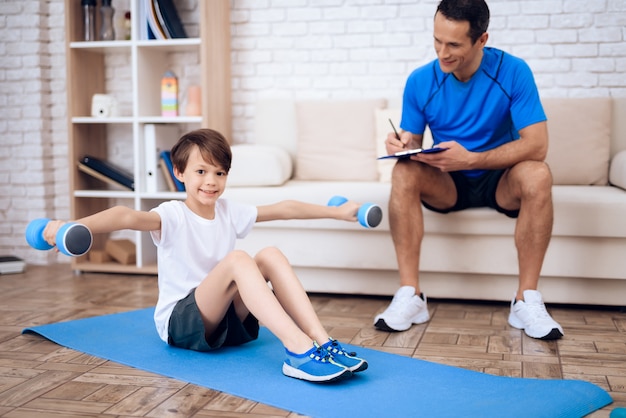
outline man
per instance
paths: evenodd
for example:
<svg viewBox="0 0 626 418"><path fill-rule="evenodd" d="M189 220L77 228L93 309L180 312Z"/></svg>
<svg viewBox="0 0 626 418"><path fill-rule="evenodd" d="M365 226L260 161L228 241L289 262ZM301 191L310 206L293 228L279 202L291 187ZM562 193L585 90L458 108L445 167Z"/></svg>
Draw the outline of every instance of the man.
<svg viewBox="0 0 626 418"><path fill-rule="evenodd" d="M387 309L375 318L375 327L388 331L402 331L430 319L426 299L419 287L419 261L421 243L424 234L422 204L429 210L444 213L474 207L487 206L516 220L515 239L519 265L519 285L512 302L508 321L511 326L524 330L528 336L541 339L556 339L563 335L562 327L549 316L537 287L543 261L550 240L553 221L553 210L551 193L552 179L549 168L544 161L549 147L546 120L532 73L525 62L502 51L485 46L488 39L489 8L483 0L442 0L438 6L434 19L434 43L437 59L413 72L408 78L404 93L400 134L390 133L386 141L387 152L392 153L421 147L425 126L429 125L436 146L447 150L438 153L418 154L398 161L393 170L389 212L390 225L398 263L401 286Z"/></svg>

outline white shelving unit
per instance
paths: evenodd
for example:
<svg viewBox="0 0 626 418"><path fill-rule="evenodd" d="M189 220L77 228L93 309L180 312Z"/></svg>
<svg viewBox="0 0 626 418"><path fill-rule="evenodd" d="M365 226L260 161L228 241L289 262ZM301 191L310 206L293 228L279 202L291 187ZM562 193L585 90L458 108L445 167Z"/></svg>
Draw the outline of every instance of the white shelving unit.
<svg viewBox="0 0 626 418"><path fill-rule="evenodd" d="M146 192L144 124L173 124L185 128L211 127L223 133L227 138L231 137L230 24L229 0L198 0L200 37L165 40L144 40L138 38L140 0L130 0L132 24L131 40L80 42L82 20L80 0L65 0L69 151L68 162L72 219L83 217L117 204L124 204L139 210L148 210L165 200L184 199L185 193L164 191ZM175 55L180 53L193 54L200 64L202 101L202 116L161 117L160 86L164 72L170 69ZM112 132L121 132L133 141L124 152L126 158L131 161L135 182L135 191L116 189L78 170L77 163L82 156L88 155L109 160L109 148ZM128 67L123 69L130 72L129 85L123 87L131 102L128 110L117 117L103 118L91 116L92 95L106 93L106 80L107 62L111 56L122 56ZM87 255L72 260L72 267L77 271L85 271L156 274L156 251L148 233L133 232L131 239L135 242L137 254L135 265L125 265L114 262L91 263ZM93 250L103 250L109 236L94 236Z"/></svg>

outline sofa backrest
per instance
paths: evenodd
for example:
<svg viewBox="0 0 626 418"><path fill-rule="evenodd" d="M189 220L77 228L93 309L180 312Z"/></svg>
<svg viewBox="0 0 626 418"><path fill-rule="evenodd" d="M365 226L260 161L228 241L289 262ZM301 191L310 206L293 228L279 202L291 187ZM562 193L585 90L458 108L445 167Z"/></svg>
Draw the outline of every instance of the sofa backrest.
<svg viewBox="0 0 626 418"><path fill-rule="evenodd" d="M612 122L611 137L612 135L611 144L611 158L621 151L626 150L626 97L612 98Z"/></svg>
<svg viewBox="0 0 626 418"><path fill-rule="evenodd" d="M378 181L377 157L374 113L376 108L384 108L388 104L385 99L369 98L350 100L310 100L293 102L288 100L276 99L263 100L257 104L255 124L255 144L280 145L288 151L294 163L294 180L323 181L327 180L346 181Z"/></svg>
<svg viewBox="0 0 626 418"><path fill-rule="evenodd" d="M293 100L287 99L271 99L262 99L257 102L255 112L255 134L254 143L261 145L271 145L281 147L287 151L295 163L297 148L297 139L298 137L296 121L295 104Z"/></svg>
<svg viewBox="0 0 626 418"><path fill-rule="evenodd" d="M384 139L391 128L387 119L392 118L397 128L401 113L399 108L386 108L386 101L381 99L366 99L347 101L309 101L297 102L287 99L265 99L257 103L255 125L255 143L280 146L288 151L295 165L294 178L305 180L336 180L389 181L393 162L388 160L375 162L375 157L384 154ZM626 118L616 116L623 115L626 110L626 99L594 98L542 98L548 121L549 138L550 142L547 161L551 168L555 185L607 185L610 158L617 152L626 148ZM363 144L363 152L341 158L341 154L358 144ZM299 171L299 163L308 167ZM372 167L377 170L377 174L372 174ZM367 159L372 159L372 164L367 164Z"/></svg>
<svg viewBox="0 0 626 418"><path fill-rule="evenodd" d="M611 140L611 121L612 117L611 98L543 98L542 102L548 119L549 148L546 160L551 169L554 185L606 185L608 180Z"/></svg>

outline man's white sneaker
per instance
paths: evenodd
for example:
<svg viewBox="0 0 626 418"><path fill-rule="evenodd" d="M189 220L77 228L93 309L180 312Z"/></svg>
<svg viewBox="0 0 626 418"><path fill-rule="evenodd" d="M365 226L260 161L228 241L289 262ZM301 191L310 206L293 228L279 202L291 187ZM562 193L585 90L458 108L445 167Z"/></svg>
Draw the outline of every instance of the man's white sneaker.
<svg viewBox="0 0 626 418"><path fill-rule="evenodd" d="M423 299L419 296L415 294L415 288L411 286L401 286L395 294L390 304L384 312L376 316L374 320L375 327L384 331L404 331L410 328L414 324L420 324L426 322L430 319L426 298Z"/></svg>
<svg viewBox="0 0 626 418"><path fill-rule="evenodd" d="M564 335L562 327L550 316L546 309L540 292L533 290L525 290L523 293L524 300L516 301L514 295L511 305L511 309L508 322L511 326L523 330L529 337L546 340L552 340L560 338Z"/></svg>

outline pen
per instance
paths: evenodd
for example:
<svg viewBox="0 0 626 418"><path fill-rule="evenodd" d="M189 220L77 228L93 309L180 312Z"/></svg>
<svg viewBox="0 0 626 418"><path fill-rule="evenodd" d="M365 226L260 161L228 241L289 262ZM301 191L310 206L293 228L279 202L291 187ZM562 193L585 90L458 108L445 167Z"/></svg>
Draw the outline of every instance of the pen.
<svg viewBox="0 0 626 418"><path fill-rule="evenodd" d="M394 132L397 139L400 140L400 137L391 119L390 118L388 119L391 126Z"/></svg>

